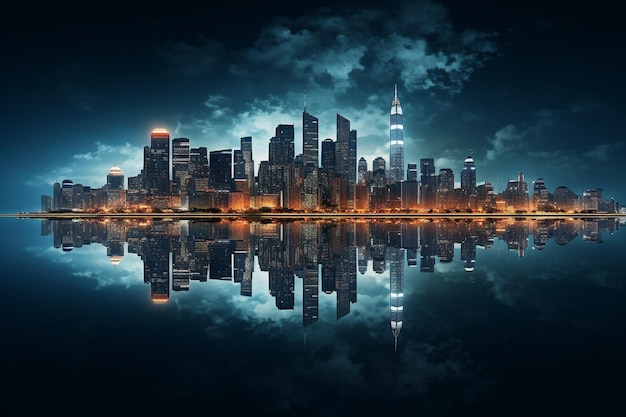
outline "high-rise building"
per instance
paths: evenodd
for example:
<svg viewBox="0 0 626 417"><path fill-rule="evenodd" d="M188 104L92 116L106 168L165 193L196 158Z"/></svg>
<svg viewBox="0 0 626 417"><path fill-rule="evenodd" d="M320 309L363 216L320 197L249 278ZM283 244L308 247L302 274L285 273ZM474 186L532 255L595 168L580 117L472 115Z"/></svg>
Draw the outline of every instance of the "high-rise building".
<svg viewBox="0 0 626 417"><path fill-rule="evenodd" d="M466 199L476 195L476 176L474 160L470 155L464 161L463 168L461 174L461 188L462 192Z"/></svg>
<svg viewBox="0 0 626 417"><path fill-rule="evenodd" d="M176 194L180 194L188 190L187 183L189 176L190 148L190 142L188 138L174 138L172 141L172 177L173 181L172 188L172 193Z"/></svg>
<svg viewBox="0 0 626 417"><path fill-rule="evenodd" d="M438 209L451 209L455 208L454 199L454 174L452 169L448 168L441 168L439 172L436 196L436 204Z"/></svg>
<svg viewBox="0 0 626 417"><path fill-rule="evenodd" d="M210 184L215 190L230 191L232 187L232 150L230 149L211 151L209 157L209 174Z"/></svg>
<svg viewBox="0 0 626 417"><path fill-rule="evenodd" d="M319 192L318 183L318 167L319 163L318 140L318 133L319 129L318 124L318 119L307 112L306 107L306 100L303 115L303 155L302 159L303 165L303 181L301 201L302 209L312 210L318 207Z"/></svg>
<svg viewBox="0 0 626 417"><path fill-rule="evenodd" d="M120 168L114 165L110 170L107 176L107 190L124 190L124 176Z"/></svg>
<svg viewBox="0 0 626 417"><path fill-rule="evenodd" d="M124 176L120 168L114 165L110 170L107 176L106 195L106 205L109 207L119 208L124 206L126 202L126 195L124 189Z"/></svg>
<svg viewBox="0 0 626 417"><path fill-rule="evenodd" d="M434 158L422 158L420 161L421 182L420 187L420 204L425 208L435 208L436 198L437 177L435 173Z"/></svg>
<svg viewBox="0 0 626 417"><path fill-rule="evenodd" d="M347 208L354 208L354 186L356 183L356 163L357 141L357 131L350 129L350 121L341 115L337 114L336 130L337 134L335 156L335 175L341 178L345 183L347 191Z"/></svg>
<svg viewBox="0 0 626 417"><path fill-rule="evenodd" d="M408 163L407 168L407 180L410 181L417 181L419 177L418 175L418 171L417 164L413 162L412 163Z"/></svg>
<svg viewBox="0 0 626 417"><path fill-rule="evenodd" d="M370 209L375 210L382 210L387 208L388 195L387 194L386 167L386 160L382 157L376 157L373 162L372 167L372 183L370 200Z"/></svg>
<svg viewBox="0 0 626 417"><path fill-rule="evenodd" d="M191 184L190 185L190 192L195 193L204 191L208 191L208 171L209 167L208 156L206 147L190 148L189 172Z"/></svg>
<svg viewBox="0 0 626 417"><path fill-rule="evenodd" d="M357 171L357 183L359 184L366 185L367 183L367 162L365 158L361 157L358 162Z"/></svg>
<svg viewBox="0 0 626 417"><path fill-rule="evenodd" d="M145 171L147 182L147 190L149 195L154 196L165 196L169 194L170 190L170 180L169 157L170 138L169 133L166 129L156 128L151 132L151 144L148 157L147 164Z"/></svg>
<svg viewBox="0 0 626 417"><path fill-rule="evenodd" d="M389 178L389 182L392 183L400 182L404 180L404 146L403 123L403 117L402 108L399 101L397 91L397 84L394 90L394 97L391 108L390 115L390 151Z"/></svg>
<svg viewBox="0 0 626 417"><path fill-rule="evenodd" d="M240 138L240 143L242 155L244 163L244 167L246 178L248 182L248 188L250 195L254 195L255 173L253 156L252 147L252 137L249 136Z"/></svg>
<svg viewBox="0 0 626 417"><path fill-rule="evenodd" d="M335 161L336 163L336 142L329 138L326 138L322 143L321 167L320 172L320 189L321 205L326 206L330 205L330 190L332 181L336 174Z"/></svg>

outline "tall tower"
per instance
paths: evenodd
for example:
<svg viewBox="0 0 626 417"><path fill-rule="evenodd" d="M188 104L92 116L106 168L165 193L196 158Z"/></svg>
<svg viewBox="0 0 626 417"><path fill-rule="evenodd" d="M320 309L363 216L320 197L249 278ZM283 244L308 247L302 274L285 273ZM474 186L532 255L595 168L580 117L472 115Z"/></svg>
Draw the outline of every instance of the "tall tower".
<svg viewBox="0 0 626 417"><path fill-rule="evenodd" d="M426 208L435 208L435 201L437 182L437 177L435 174L434 158L422 158L420 161L421 182L420 187L420 204Z"/></svg>
<svg viewBox="0 0 626 417"><path fill-rule="evenodd" d="M225 149L223 150L211 151L209 154L209 182L212 187L217 190L231 190L232 186L232 149Z"/></svg>
<svg viewBox="0 0 626 417"><path fill-rule="evenodd" d="M354 208L354 185L356 184L357 164L356 156L357 150L357 131L350 129L350 120L337 113L336 124L336 130L337 134L336 138L335 163L336 175L345 181L345 185L347 189L347 203L349 208Z"/></svg>
<svg viewBox="0 0 626 417"><path fill-rule="evenodd" d="M109 170L109 172L107 175L107 190L124 190L124 176L120 168L115 165Z"/></svg>
<svg viewBox="0 0 626 417"><path fill-rule="evenodd" d="M172 192L175 194L179 194L187 190L187 181L189 177L190 146L190 142L188 138L174 138L172 141L172 169L173 187Z"/></svg>
<svg viewBox="0 0 626 417"><path fill-rule="evenodd" d="M301 203L303 209L317 209L318 205L318 167L319 163L318 138L318 119L307 112L306 107L306 98L305 96L303 116L303 169L304 173L303 177L302 198Z"/></svg>
<svg viewBox="0 0 626 417"><path fill-rule="evenodd" d="M390 115L390 153L389 176L389 183L403 182L404 178L404 148L403 125L403 119L402 108L397 93L397 84L394 91L394 97L391 108Z"/></svg>
<svg viewBox="0 0 626 417"><path fill-rule="evenodd" d="M151 144L148 156L148 165L146 171L148 194L154 196L165 196L169 194L170 188L170 178L169 155L170 138L169 133L166 129L156 128L151 132Z"/></svg>
<svg viewBox="0 0 626 417"><path fill-rule="evenodd" d="M474 160L471 156L467 156L464 162L463 168L461 174L461 189L465 197L467 198L473 195L476 195L476 176Z"/></svg>

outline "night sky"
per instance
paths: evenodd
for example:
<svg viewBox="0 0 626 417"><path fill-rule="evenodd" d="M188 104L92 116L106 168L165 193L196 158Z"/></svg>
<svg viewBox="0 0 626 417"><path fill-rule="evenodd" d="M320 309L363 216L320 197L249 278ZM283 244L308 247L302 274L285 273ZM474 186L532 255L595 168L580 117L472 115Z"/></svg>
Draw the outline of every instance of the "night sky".
<svg viewBox="0 0 626 417"><path fill-rule="evenodd" d="M263 2L259 4L184 2L86 2L76 5L16 3L2 14L2 78L3 174L6 190L0 204L0 212L38 211L42 194L52 194L52 183L66 179L96 188L105 184L109 169L117 164L127 178L138 174L142 167L142 148L148 144L152 128L168 128L171 138L188 137L192 146L215 150L240 147L240 137L252 135L255 169L268 157L268 144L278 124L295 124L295 154L302 153L302 115L305 91L307 111L320 119L320 139L335 138L336 113L348 118L358 133L357 155L370 163L379 155L389 160L389 113L396 83L404 113L405 163L434 157L436 169L453 168L457 184L465 156L474 156L478 182L491 181L498 193L521 171L531 187L534 180L542 177L550 191L563 184L579 194L588 188L604 188L603 196L626 204L623 163L626 158L624 115L626 28L612 2L596 1L585 4L537 1L359 1Z"/></svg>

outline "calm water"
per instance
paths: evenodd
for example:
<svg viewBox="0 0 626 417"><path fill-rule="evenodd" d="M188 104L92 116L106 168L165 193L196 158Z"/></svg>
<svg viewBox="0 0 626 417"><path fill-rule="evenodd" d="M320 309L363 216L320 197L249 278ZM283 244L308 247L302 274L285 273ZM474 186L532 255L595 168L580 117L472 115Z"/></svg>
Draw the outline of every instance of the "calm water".
<svg viewBox="0 0 626 417"><path fill-rule="evenodd" d="M622 392L626 382L626 234L617 220L500 221L382 222L300 222L282 223L208 222L89 222L0 218L3 296L2 309L3 415L30 415L40 411L87 415L122 415L132 412L181 415L218 413L283 416L380 415L446 416L451 415L564 415L575 412L602 415L622 407Z"/></svg>

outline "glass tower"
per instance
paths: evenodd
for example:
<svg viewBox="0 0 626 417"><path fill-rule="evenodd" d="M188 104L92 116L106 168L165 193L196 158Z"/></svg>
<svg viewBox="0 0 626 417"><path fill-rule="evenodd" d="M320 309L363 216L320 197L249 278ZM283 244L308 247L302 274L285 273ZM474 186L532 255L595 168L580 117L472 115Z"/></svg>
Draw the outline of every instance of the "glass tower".
<svg viewBox="0 0 626 417"><path fill-rule="evenodd" d="M397 93L397 84L395 88L394 98L392 103L390 115L390 143L389 178L390 183L402 182L404 179L404 149L403 126L403 119L402 108Z"/></svg>
<svg viewBox="0 0 626 417"><path fill-rule="evenodd" d="M164 196L169 194L170 188L170 178L169 155L170 138L169 133L166 129L156 128L151 132L151 144L148 155L148 165L146 170L147 178L147 186L149 195L158 196Z"/></svg>
<svg viewBox="0 0 626 417"><path fill-rule="evenodd" d="M306 110L306 101L303 113L303 165L304 173L302 195L302 209L316 209L318 205L318 167L319 163L318 138L318 119L310 114Z"/></svg>

